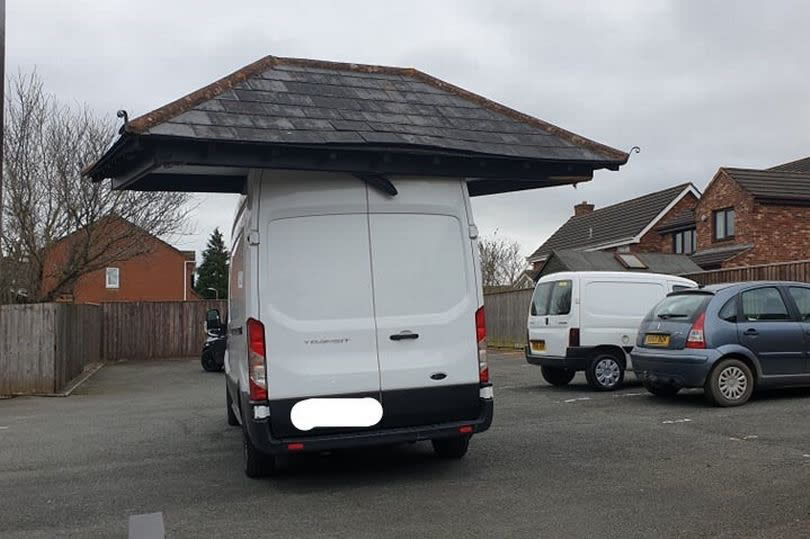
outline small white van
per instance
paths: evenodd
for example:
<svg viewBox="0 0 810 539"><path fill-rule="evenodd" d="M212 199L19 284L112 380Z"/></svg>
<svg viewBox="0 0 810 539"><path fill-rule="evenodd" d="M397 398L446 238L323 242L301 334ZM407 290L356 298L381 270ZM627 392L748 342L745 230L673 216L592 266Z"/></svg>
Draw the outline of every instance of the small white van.
<svg viewBox="0 0 810 539"><path fill-rule="evenodd" d="M246 474L253 477L274 472L278 457L293 452L315 452L355 446L430 440L439 456L457 458L464 456L471 435L488 429L494 412L486 358L483 299L477 239L466 182L462 179L397 177L360 179L349 174L267 170L251 173L235 219L230 267L227 353L225 357L228 423L242 426Z"/></svg>
<svg viewBox="0 0 810 539"><path fill-rule="evenodd" d="M584 371L589 385L596 390L614 390L622 385L626 369L632 369L629 353L635 343L639 325L650 309L670 292L699 286L694 281L669 275L635 272L562 272L543 276L536 285L530 305L526 358L529 363L541 366L544 379L551 384L559 386L568 384L578 371Z"/></svg>

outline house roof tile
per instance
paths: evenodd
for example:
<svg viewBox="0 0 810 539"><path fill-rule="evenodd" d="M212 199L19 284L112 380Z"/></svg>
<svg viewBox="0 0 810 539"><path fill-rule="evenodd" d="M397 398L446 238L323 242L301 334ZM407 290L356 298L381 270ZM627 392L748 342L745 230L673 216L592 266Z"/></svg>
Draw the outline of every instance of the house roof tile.
<svg viewBox="0 0 810 539"><path fill-rule="evenodd" d="M629 242L646 227L670 204L685 190L693 187L691 183L685 183L676 186L612 205L597 209L588 214L572 217L564 224L544 243L530 255L529 260L540 259L549 255L553 250L566 249L581 249L625 241Z"/></svg>
<svg viewBox="0 0 810 539"><path fill-rule="evenodd" d="M657 253L632 253L647 267L643 269L628 269L617 260L614 253L602 251L589 252L570 249L568 250L555 250L551 255L557 258L561 265L569 271L640 271L675 275L700 272L701 268L689 257L684 255Z"/></svg>
<svg viewBox="0 0 810 539"><path fill-rule="evenodd" d="M713 266L719 264L736 256L752 248L753 244L732 244L705 249L700 250L691 255L691 259L697 264L702 267Z"/></svg>
<svg viewBox="0 0 810 539"><path fill-rule="evenodd" d="M721 169L745 190L758 199L767 201L806 204L810 204L810 170L802 171L802 168L806 166L810 167L810 158L764 170L725 167Z"/></svg>
<svg viewBox="0 0 810 539"><path fill-rule="evenodd" d="M767 170L774 171L789 172L810 173L810 156L805 158L782 164L770 168Z"/></svg>

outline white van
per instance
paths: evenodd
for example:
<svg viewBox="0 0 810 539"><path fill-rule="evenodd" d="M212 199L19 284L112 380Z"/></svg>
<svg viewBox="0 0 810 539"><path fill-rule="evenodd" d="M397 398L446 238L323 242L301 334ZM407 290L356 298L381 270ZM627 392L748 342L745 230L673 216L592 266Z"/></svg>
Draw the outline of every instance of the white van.
<svg viewBox="0 0 810 539"><path fill-rule="evenodd" d="M354 446L431 440L437 455L459 459L465 454L471 434L488 429L494 412L486 358L483 301L477 240L466 183L463 179L393 177L360 179L348 174L268 170L251 174L234 223L230 271L227 353L225 357L228 423L243 426L245 472L252 477L270 474L276 469L277 457L293 452L316 452Z"/></svg>
<svg viewBox="0 0 810 539"><path fill-rule="evenodd" d="M539 280L533 293L528 320L528 340L525 357L529 363L541 366L544 379L551 384L559 386L569 384L577 371L585 371L588 384L596 390L614 390L622 384L626 369L632 369L629 353L635 343L639 325L649 310L667 294L672 291L699 286L694 281L669 275L634 272L563 272L546 275Z"/></svg>

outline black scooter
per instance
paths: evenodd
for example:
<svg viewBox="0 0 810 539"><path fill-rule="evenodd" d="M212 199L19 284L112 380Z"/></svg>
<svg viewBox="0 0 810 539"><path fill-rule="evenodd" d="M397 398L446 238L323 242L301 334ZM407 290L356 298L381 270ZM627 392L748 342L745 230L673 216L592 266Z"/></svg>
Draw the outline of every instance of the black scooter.
<svg viewBox="0 0 810 539"><path fill-rule="evenodd" d="M227 335L221 322L219 310L215 309L211 309L206 314L205 328L207 337L204 343L201 355L201 364L204 370L208 372L221 372L224 368L224 357L226 346Z"/></svg>

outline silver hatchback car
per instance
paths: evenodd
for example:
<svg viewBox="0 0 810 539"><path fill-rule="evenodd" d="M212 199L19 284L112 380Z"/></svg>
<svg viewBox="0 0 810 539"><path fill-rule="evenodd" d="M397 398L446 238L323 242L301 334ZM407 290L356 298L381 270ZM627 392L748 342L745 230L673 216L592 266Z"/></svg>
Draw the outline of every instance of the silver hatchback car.
<svg viewBox="0 0 810 539"><path fill-rule="evenodd" d="M810 284L794 282L748 282L710 286L671 293L652 309L640 326L636 346L631 353L634 369L648 391L658 396L673 396L682 388L704 388L707 399L717 406L736 406L747 402L756 388L801 385L810 385Z"/></svg>

